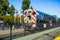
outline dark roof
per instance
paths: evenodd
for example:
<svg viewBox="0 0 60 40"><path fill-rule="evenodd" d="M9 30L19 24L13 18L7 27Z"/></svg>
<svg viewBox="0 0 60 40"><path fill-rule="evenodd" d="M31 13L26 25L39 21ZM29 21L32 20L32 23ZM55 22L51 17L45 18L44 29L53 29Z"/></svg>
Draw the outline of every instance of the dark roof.
<svg viewBox="0 0 60 40"><path fill-rule="evenodd" d="M40 16L40 13L45 15L52 16L53 18L53 16L46 13L39 11L35 11L39 13Z"/></svg>

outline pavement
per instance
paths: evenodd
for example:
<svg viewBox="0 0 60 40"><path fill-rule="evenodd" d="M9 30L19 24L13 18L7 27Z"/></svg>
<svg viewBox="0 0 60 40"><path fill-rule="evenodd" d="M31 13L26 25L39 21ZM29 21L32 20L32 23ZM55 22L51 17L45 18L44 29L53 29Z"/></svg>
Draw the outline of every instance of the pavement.
<svg viewBox="0 0 60 40"><path fill-rule="evenodd" d="M60 27L59 27L52 29L40 32L33 34L26 36L13 39L14 40L53 40L55 36L56 36L60 34Z"/></svg>
<svg viewBox="0 0 60 40"><path fill-rule="evenodd" d="M0 30L0 37L10 36L10 29L8 30ZM22 28L18 29L16 29L12 30L12 34L14 35L14 32L16 34L20 33L19 34L24 32L24 29Z"/></svg>
<svg viewBox="0 0 60 40"><path fill-rule="evenodd" d="M60 34L60 30L55 30L57 31L46 34L42 36L40 36L34 39L35 40L54 40L56 37L57 36Z"/></svg>

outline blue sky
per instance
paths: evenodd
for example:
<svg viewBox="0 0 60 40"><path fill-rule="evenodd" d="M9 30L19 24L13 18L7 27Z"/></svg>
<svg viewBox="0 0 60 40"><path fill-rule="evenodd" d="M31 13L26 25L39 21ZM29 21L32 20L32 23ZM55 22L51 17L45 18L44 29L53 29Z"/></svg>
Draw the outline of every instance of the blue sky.
<svg viewBox="0 0 60 40"><path fill-rule="evenodd" d="M46 13L52 15L58 15L56 16L60 18L60 0L31 0L31 6L35 9ZM12 3L15 7L15 9L20 9L21 11L22 1L24 0L9 0L11 6Z"/></svg>

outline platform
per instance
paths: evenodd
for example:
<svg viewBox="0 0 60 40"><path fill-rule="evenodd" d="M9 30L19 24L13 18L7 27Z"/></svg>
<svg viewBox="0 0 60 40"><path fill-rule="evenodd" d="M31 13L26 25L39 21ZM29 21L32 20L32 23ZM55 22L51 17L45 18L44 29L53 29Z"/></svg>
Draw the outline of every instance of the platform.
<svg viewBox="0 0 60 40"><path fill-rule="evenodd" d="M41 40L41 39L39 39L39 38L42 38L42 40L44 39L42 38L44 36L44 37L46 36L46 38L49 38L49 37L47 37L48 35L45 34L50 34L53 35L55 32L58 32L55 36L58 35L58 34L60 31L59 30L60 30L60 27L57 27L58 28L50 29L50 30L46 30L46 31L39 32L34 34L31 34L32 35L24 36L24 37L20 37L12 40L34 40L35 38L39 37L38 39ZM44 40L45 40L45 39Z"/></svg>

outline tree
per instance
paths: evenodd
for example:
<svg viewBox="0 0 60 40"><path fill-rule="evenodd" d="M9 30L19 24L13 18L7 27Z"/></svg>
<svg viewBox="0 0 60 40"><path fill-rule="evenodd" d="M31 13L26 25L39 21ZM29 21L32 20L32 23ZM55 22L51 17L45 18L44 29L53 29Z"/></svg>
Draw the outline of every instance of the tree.
<svg viewBox="0 0 60 40"><path fill-rule="evenodd" d="M8 8L8 14L12 14L10 15L13 16L15 12L15 9L13 5L12 4L10 8Z"/></svg>
<svg viewBox="0 0 60 40"><path fill-rule="evenodd" d="M9 6L9 1L7 0L0 0L0 20L1 20L6 23L12 23L13 22L14 24L14 17L15 9L13 5ZM10 14L10 16L7 16L7 14Z"/></svg>
<svg viewBox="0 0 60 40"><path fill-rule="evenodd" d="M33 9L32 5L30 8Z"/></svg>
<svg viewBox="0 0 60 40"><path fill-rule="evenodd" d="M9 1L7 0L0 0L0 20L3 21L3 26L4 24L3 28L3 30L5 25L6 27L6 23L10 25L12 28L12 26L14 23L14 15L15 9L13 5L12 4L10 8L9 3ZM10 16L9 16L6 14L10 14Z"/></svg>
<svg viewBox="0 0 60 40"><path fill-rule="evenodd" d="M22 9L23 11L27 9L29 9L30 5L30 0L23 0L22 5Z"/></svg>
<svg viewBox="0 0 60 40"><path fill-rule="evenodd" d="M13 23L14 21L14 16L4 16L4 22L6 23L10 23L8 22Z"/></svg>
<svg viewBox="0 0 60 40"><path fill-rule="evenodd" d="M9 3L9 1L7 0L0 0L0 15L4 15L9 14L13 15L15 11L15 9L13 5L12 4L10 8Z"/></svg>
<svg viewBox="0 0 60 40"><path fill-rule="evenodd" d="M9 4L8 0L1 0L0 3L1 1L0 8L1 8L0 11L0 15L6 15L6 12L9 10L7 10L9 6Z"/></svg>

